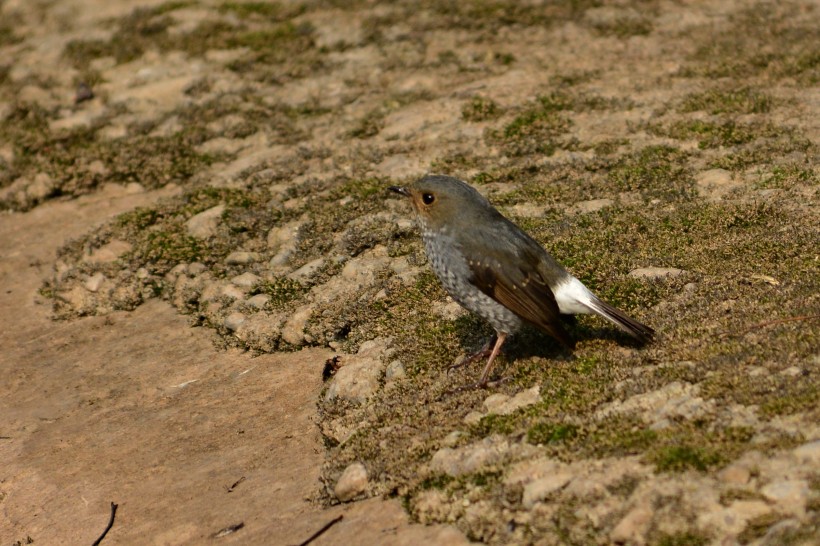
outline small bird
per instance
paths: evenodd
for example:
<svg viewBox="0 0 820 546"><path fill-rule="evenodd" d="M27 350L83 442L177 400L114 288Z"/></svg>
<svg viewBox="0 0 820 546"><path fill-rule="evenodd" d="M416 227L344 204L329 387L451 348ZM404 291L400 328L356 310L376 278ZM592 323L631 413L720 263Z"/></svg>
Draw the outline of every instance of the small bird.
<svg viewBox="0 0 820 546"><path fill-rule="evenodd" d="M433 270L450 296L461 305L489 322L497 333L484 349L469 359L481 358L489 352L489 358L476 387L486 387L497 356L507 337L515 333L526 323L553 337L568 349L573 349L574 343L562 324L561 315L596 313L643 343L652 341L655 331L601 300L573 276L534 240L492 206L487 199L467 183L449 176L428 175L406 186L390 186L391 190L411 199L427 255Z"/></svg>

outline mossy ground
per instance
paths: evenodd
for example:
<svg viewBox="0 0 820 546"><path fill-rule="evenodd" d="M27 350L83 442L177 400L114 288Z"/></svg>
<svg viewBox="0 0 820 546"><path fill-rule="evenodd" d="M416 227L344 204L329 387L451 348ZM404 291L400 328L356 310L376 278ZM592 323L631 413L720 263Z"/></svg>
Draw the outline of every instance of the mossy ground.
<svg viewBox="0 0 820 546"><path fill-rule="evenodd" d="M401 179L380 167L389 157L406 156L476 184L596 293L658 330L658 342L642 349L595 317L581 317L569 328L579 345L572 355L538 332L525 331L509 343L496 372L512 379L496 390L509 394L540 384L540 402L506 416L489 415L468 426L463 418L481 407L486 391L448 392L477 378L478 367L446 371L459 355L477 349L492 330L472 315L447 320L433 309L447 297L427 268L409 282L385 269L355 300L327 303L309 323L313 342L353 351L364 340L390 335L409 376L358 409L345 404L319 404L323 420L356 423L356 433L330 450L325 476L331 482L348 463L362 461L371 477L372 492L403 496L410 505L421 490L440 489L456 503L465 498L520 511L520 494L502 484L503 467L456 479L429 476L422 470L450 432L462 430L461 446L496 433L537 447L539 453L568 462L637 455L660 474L711 474L752 449L774 454L807 439L799 431L779 429L772 422L786 416L803 423L819 422L820 279L816 105L806 99L818 82L818 9L809 3L745 3L706 29L672 29L659 3L632 2L607 12L603 2L434 2L398 2L371 12L367 3L168 3L112 21L110 38L70 41L62 53L85 82L106 81L99 59L112 58L115 66L141 60L148 52L203 60L212 49L237 52L219 70L245 82L242 93L219 93L214 77L189 90L186 104L148 121L132 121L121 138L111 141L99 131L124 113L114 106L89 126L60 132L49 129L60 110L9 100L23 83L0 76L0 96L15 103L0 127L0 143L12 149L11 161L0 160L0 188L44 172L57 182L49 195L26 201L5 200L4 208L29 208L45 199L89 193L105 182L182 186L182 195L151 208L134 210L65 249L61 258L75 269L45 289L50 294L96 270L122 278L144 268L139 292L173 299L175 287L164 276L179 263L201 262L216 279L229 278L252 268L225 264L225 256L237 249L260 253L262 265L273 256L264 239L270 228L304 220L291 268L337 253L349 260L377 246L419 268L425 261L417 234L390 219L410 215L409 207L384 189ZM659 431L635 415L595 416L602 405L659 389L674 380L696 385L713 410L695 419L677 419ZM259 134L293 152L286 158L247 168L232 187L212 187L211 178L240 152L202 147L217 137L238 141ZM272 313L306 303L311 289L340 274L341 264L331 265L306 283L270 276L252 292L270 295ZM525 537L560 536L567 542L584 543L599 530L559 510L549 524L531 526ZM186 220L219 204L226 206L217 234L204 242L185 233ZM320 92L293 99L280 90L328 77L343 80L347 90L332 101ZM352 40L324 38L317 14L330 8L362 31ZM85 253L114 239L128 241L132 249L113 265L82 262ZM502 542L504 521L478 522L461 518L455 523L475 539ZM704 544L709 533L651 531L656 544ZM675 267L685 272L674 278L636 279L627 273L644 266ZM438 103L449 105L446 131L433 121L408 123L409 111L422 118ZM719 167L735 182L726 189L701 184L700 174ZM759 425L740 425L727 417L737 405L755 408ZM382 78L346 67L363 51ZM208 12L195 26L175 30L190 9ZM227 343L262 351L264 347L221 330ZM579 202L609 199L602 209L579 213L574 208ZM13 47L19 37L0 24L0 46ZM586 42L582 63L561 44ZM497 82L524 72L527 83L519 88ZM180 129L169 134L154 131L170 120L179 120ZM197 316L202 304L193 299L179 309ZM620 69L612 44L618 44L630 65ZM753 534L774 523L756 523L747 529ZM58 303L57 313L70 317L73 309ZM544 43L555 50L555 58L543 58ZM626 500L635 486L616 489Z"/></svg>

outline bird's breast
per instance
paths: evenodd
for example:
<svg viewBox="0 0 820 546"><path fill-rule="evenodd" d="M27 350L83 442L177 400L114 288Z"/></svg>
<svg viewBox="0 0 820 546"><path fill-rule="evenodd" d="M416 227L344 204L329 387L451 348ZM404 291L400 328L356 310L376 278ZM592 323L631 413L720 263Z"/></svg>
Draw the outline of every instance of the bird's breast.
<svg viewBox="0 0 820 546"><path fill-rule="evenodd" d="M516 314L491 298L475 286L471 281L472 274L469 265L469 260L464 254L462 249L450 232L442 231L423 230L422 235L426 253L432 269L449 295L461 305L489 321L498 332L513 333L520 327L521 321Z"/></svg>
<svg viewBox="0 0 820 546"><path fill-rule="evenodd" d="M461 285L466 284L470 276L469 267L460 247L448 229L434 230L424 229L422 235L426 253L432 269L441 281L447 291L454 295L454 292L460 292L464 289Z"/></svg>

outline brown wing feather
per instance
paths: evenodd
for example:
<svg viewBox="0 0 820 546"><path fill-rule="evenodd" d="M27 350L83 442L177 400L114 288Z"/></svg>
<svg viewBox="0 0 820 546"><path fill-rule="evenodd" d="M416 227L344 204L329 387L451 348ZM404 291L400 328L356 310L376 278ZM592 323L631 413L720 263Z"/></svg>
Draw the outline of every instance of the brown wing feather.
<svg viewBox="0 0 820 546"><path fill-rule="evenodd" d="M574 347L574 342L561 324L559 308L551 289L537 273L527 273L518 267L506 265L502 262L486 258L483 262L474 262L470 264L472 275L471 282L484 293L514 312L522 319L550 335L569 348Z"/></svg>

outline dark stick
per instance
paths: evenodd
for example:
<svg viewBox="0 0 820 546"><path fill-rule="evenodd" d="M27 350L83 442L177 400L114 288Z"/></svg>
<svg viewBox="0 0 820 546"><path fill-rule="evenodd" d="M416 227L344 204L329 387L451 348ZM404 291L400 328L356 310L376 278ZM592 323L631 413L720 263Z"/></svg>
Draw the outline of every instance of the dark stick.
<svg viewBox="0 0 820 546"><path fill-rule="evenodd" d="M243 475L241 478L240 478L229 487L226 487L226 492L230 493L240 484L246 479Z"/></svg>
<svg viewBox="0 0 820 546"><path fill-rule="evenodd" d="M331 527L343 519L343 514L338 516L326 524L320 529L303 542L297 546L306 546L312 542L324 533Z"/></svg>
<svg viewBox="0 0 820 546"><path fill-rule="evenodd" d="M106 527L98 539L93 542L92 546L97 546L100 544L114 524L115 516L118 505L111 501L111 512L109 521Z"/></svg>

